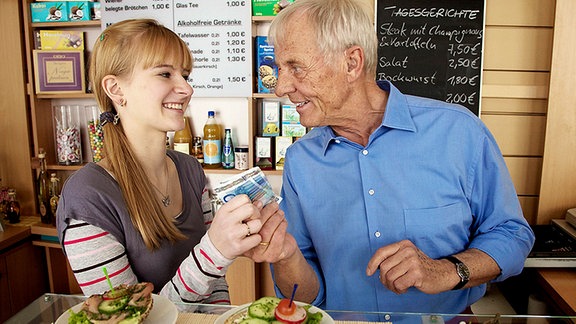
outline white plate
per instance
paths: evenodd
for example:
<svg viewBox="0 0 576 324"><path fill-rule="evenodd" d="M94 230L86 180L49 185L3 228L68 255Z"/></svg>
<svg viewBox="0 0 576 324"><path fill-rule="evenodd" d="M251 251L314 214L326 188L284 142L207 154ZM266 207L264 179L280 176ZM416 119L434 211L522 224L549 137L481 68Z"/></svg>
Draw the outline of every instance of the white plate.
<svg viewBox="0 0 576 324"><path fill-rule="evenodd" d="M248 303L239 306L235 308L229 310L223 314L218 317L214 323L215 324L226 324L226 320L230 317L240 312L245 312L252 303ZM320 324L334 324L334 320L324 311L312 305L309 309L310 314L311 313L321 312L323 316ZM297 305L301 306L308 305L305 303L295 301Z"/></svg>
<svg viewBox="0 0 576 324"><path fill-rule="evenodd" d="M166 297L153 294L152 296L154 301L152 309L149 314L149 316L145 319L144 323L161 323L172 324L176 323L178 315L178 311L175 305ZM56 324L67 324L70 315L68 310L57 319ZM81 309L83 302L70 308L72 311L77 312Z"/></svg>

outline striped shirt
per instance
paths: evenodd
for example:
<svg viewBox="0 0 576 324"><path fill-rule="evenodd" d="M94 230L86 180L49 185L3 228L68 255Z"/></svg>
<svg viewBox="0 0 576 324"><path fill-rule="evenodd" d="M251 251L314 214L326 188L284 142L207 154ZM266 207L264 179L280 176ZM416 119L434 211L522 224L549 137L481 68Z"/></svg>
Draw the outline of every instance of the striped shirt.
<svg viewBox="0 0 576 324"><path fill-rule="evenodd" d="M214 246L206 233L213 219L209 194L205 187L205 178L200 165L178 153L169 150L168 155L173 159L178 170L183 197L192 197L183 201L183 211L175 220L176 226L187 236L186 240L173 243L164 242L160 248L152 252L146 248L139 233L133 227L117 184L113 178L100 166L90 163L70 177L64 186L57 213L57 224L60 240L73 272L84 294L89 295L106 291L109 287L102 269L106 267L109 278L114 286L124 283L129 284L146 281L154 283L155 292L165 296L174 301L230 304L228 289L224 276L228 267L233 261L224 257Z"/></svg>

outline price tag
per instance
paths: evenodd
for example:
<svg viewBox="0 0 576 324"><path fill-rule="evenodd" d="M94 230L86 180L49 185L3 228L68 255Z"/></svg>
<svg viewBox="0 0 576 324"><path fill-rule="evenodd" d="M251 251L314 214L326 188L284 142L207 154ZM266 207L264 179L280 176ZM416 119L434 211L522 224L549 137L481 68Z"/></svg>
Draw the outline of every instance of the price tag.
<svg viewBox="0 0 576 324"><path fill-rule="evenodd" d="M131 18L151 18L155 19L178 34L187 44L194 58L194 65L191 77L189 81L195 92L195 97L250 97L252 92L252 77L251 14L251 2L243 0L235 1L214 0L210 1L196 0L181 1L167 0L118 0L113 2L103 1L102 20L103 28L115 22Z"/></svg>

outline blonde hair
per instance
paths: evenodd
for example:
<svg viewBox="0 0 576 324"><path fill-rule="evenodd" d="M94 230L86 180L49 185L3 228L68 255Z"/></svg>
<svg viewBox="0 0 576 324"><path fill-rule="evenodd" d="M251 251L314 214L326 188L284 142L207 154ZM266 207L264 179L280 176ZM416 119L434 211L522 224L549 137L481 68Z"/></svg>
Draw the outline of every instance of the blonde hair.
<svg viewBox="0 0 576 324"><path fill-rule="evenodd" d="M164 62L167 57L179 63L187 70L191 70L193 62L190 52L186 44L173 32L156 21L151 19L129 19L114 24L105 29L97 40L90 58L89 75L92 88L101 111L106 112L117 113L112 101L107 95L103 88L102 83L103 78L108 75L123 77L130 77L136 65L141 64L144 69ZM122 120L117 125L110 123L104 124L104 144L103 151L107 159L109 171L114 175L122 191L132 223L140 233L148 249L153 250L160 247L164 238L173 243L186 237L178 230L174 223L166 221L162 208L153 189L152 185L140 163L135 156L122 127Z"/></svg>
<svg viewBox="0 0 576 324"><path fill-rule="evenodd" d="M365 57L364 69L368 75L376 75L378 56L377 49L378 42L373 20L373 10L367 4L372 1L360 0L298 0L281 10L272 22L268 34L268 42L271 44L283 42L283 38L288 29L288 24L296 14L304 14L316 29L309 31L316 34L318 46L327 62L333 62L336 55L341 55L352 46L359 46L364 49Z"/></svg>

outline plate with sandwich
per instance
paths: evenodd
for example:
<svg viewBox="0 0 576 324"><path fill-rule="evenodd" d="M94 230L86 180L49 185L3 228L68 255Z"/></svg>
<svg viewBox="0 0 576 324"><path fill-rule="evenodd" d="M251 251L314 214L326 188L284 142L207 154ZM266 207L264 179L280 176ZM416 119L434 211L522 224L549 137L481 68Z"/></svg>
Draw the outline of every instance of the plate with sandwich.
<svg viewBox="0 0 576 324"><path fill-rule="evenodd" d="M128 324L147 323L163 323L172 324L176 322L178 315L178 311L175 305L167 298L156 294L152 294L153 286L151 283L140 283L132 285L120 285L102 294L95 294L89 297L83 302L72 307L61 315L54 324L79 324L105 322L108 323L124 323Z"/></svg>

